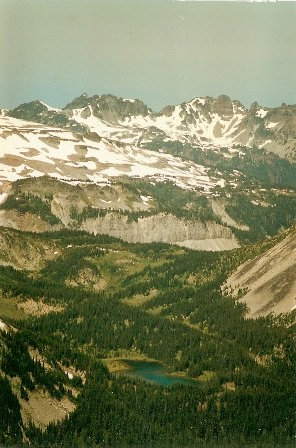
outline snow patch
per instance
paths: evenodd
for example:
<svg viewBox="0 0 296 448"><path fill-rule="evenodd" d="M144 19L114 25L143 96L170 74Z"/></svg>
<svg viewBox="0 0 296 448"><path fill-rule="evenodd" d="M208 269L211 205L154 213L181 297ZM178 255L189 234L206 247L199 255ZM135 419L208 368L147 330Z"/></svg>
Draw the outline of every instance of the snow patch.
<svg viewBox="0 0 296 448"><path fill-rule="evenodd" d="M49 111L61 112L61 109L55 108L52 107L40 100L39 101L40 103L45 106L48 110Z"/></svg>
<svg viewBox="0 0 296 448"><path fill-rule="evenodd" d="M152 196L148 196L140 195L141 200L145 203L147 204L152 198L150 197Z"/></svg>
<svg viewBox="0 0 296 448"><path fill-rule="evenodd" d="M71 163L72 166L85 167L90 170L95 170L97 166L95 162L93 161L87 161L83 162L78 162L75 164L76 163ZM69 165L70 165L70 163L66 164Z"/></svg>
<svg viewBox="0 0 296 448"><path fill-rule="evenodd" d="M262 118L264 118L268 112L268 111L262 108L260 109L256 112L256 116Z"/></svg>
<svg viewBox="0 0 296 448"><path fill-rule="evenodd" d="M4 201L8 195L8 194L4 192L5 193L0 194L0 205L3 201L4 203Z"/></svg>
<svg viewBox="0 0 296 448"><path fill-rule="evenodd" d="M204 105L206 101L204 98L197 98L195 99L199 102L197 103Z"/></svg>
<svg viewBox="0 0 296 448"><path fill-rule="evenodd" d="M277 122L271 122L267 124L266 127L268 129L274 128L274 127L280 123Z"/></svg>
<svg viewBox="0 0 296 448"><path fill-rule="evenodd" d="M123 99L124 102L136 103L134 102L137 100L133 99Z"/></svg>
<svg viewBox="0 0 296 448"><path fill-rule="evenodd" d="M268 144L272 142L272 140L268 140L263 143L264 144L259 145L259 148L262 148Z"/></svg>

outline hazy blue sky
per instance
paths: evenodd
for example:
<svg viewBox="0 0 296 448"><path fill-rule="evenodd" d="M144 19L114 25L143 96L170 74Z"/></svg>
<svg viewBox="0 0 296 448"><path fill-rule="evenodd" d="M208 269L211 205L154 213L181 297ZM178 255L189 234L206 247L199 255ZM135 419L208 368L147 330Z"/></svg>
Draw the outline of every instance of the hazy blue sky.
<svg viewBox="0 0 296 448"><path fill-rule="evenodd" d="M0 107L14 107L20 103L39 98L52 105L61 106L85 91L91 94L111 93L124 97L139 98L154 109L191 99L195 96L216 96L223 93L240 100L247 106L256 99L261 105L274 106L284 102L296 104L296 4L292 2L268 3L192 2L159 0L0 0L0 58Z"/></svg>

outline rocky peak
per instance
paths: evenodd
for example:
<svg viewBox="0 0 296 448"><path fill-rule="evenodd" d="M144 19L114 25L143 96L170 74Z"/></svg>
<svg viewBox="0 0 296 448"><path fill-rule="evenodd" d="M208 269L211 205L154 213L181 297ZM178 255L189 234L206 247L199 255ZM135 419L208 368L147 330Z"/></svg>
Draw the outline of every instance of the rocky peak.
<svg viewBox="0 0 296 448"><path fill-rule="evenodd" d="M109 112L115 116L118 115L118 117L122 119L128 116L137 116L139 115L146 116L150 111L146 105L141 101L137 99L126 99L108 94L110 95L103 95L99 97L99 101L97 103L98 108L99 106L100 111L104 111Z"/></svg>
<svg viewBox="0 0 296 448"><path fill-rule="evenodd" d="M154 114L156 117L164 115L168 117L172 115L176 107L177 106L167 105L169 106L165 106L160 112ZM181 106L185 104L184 102Z"/></svg>
<svg viewBox="0 0 296 448"><path fill-rule="evenodd" d="M88 105L91 98L87 93L83 93L83 94L79 96L74 99L63 108L64 110L73 109L78 109L86 107Z"/></svg>
<svg viewBox="0 0 296 448"><path fill-rule="evenodd" d="M79 109L88 107L87 115L91 114L103 120L112 122L122 120L128 117L141 115L146 116L150 111L146 105L141 101L137 99L126 99L110 94L96 95L89 97L86 93L81 95L65 106L64 110L67 111L75 109Z"/></svg>
<svg viewBox="0 0 296 448"><path fill-rule="evenodd" d="M193 111L197 111L205 115L210 119L209 114L218 114L221 118L228 119L233 116L235 112L245 113L246 111L245 107L237 100L231 100L229 96L225 95L221 95L217 98L213 98L208 96L203 98L197 97L187 103L182 103L182 108L188 111L188 106L193 107Z"/></svg>
<svg viewBox="0 0 296 448"><path fill-rule="evenodd" d="M249 110L249 113L256 113L259 109L260 111L261 106L259 105L257 101L256 101L252 103Z"/></svg>
<svg viewBox="0 0 296 448"><path fill-rule="evenodd" d="M14 112L17 113L17 112L22 113L26 113L27 111L36 112L42 111L43 112L61 112L61 109L55 108L50 106L41 100L38 99L27 103L24 103L20 105L16 108L12 110L9 110L10 114Z"/></svg>
<svg viewBox="0 0 296 448"><path fill-rule="evenodd" d="M233 115L233 104L230 98L226 95L221 95L215 100L214 101L212 107L212 111L216 113L221 116L229 116Z"/></svg>
<svg viewBox="0 0 296 448"><path fill-rule="evenodd" d="M39 100L35 100L27 103L24 103L19 106L11 111L10 111L9 115L14 117L17 118L21 118L25 120L31 120L37 115L43 112L48 112L48 108L43 102Z"/></svg>
<svg viewBox="0 0 296 448"><path fill-rule="evenodd" d="M63 110L53 108L49 106L40 100L36 100L26 103L22 104L16 108L7 112L9 116L23 120L46 124L50 126L67 127L71 128L76 131L85 132L85 128L74 120L69 119Z"/></svg>

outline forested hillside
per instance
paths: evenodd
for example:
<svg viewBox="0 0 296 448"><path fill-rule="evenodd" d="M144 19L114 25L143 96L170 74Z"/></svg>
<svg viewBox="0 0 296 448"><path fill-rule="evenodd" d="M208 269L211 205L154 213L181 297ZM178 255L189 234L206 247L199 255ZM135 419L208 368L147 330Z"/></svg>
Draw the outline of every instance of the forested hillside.
<svg viewBox="0 0 296 448"><path fill-rule="evenodd" d="M292 447L294 394L293 360L296 356L293 339L295 311L285 315L246 319L246 305L239 301L242 291L234 298L223 293L221 288L229 275L241 263L263 253L283 239L286 233L258 244L226 252L200 252L160 243L146 244L130 244L108 236L93 236L83 232L67 230L35 234L2 228L2 238L16 241L20 237L26 250L38 254L41 247L48 247L48 254L43 261L29 266L19 257L18 271L14 269L16 256L7 249L4 266L0 268L1 307L0 318L6 325L1 334L1 379L5 393L1 395L3 414L1 422L1 441L7 445L28 444L34 446L179 447L251 446L256 447ZM169 372L177 372L195 379L197 385L176 385L166 388L109 372L102 362L125 359L159 360ZM45 407L50 403L65 410L59 413L58 423L48 417L47 424L37 421L34 412L35 394L43 395Z"/></svg>

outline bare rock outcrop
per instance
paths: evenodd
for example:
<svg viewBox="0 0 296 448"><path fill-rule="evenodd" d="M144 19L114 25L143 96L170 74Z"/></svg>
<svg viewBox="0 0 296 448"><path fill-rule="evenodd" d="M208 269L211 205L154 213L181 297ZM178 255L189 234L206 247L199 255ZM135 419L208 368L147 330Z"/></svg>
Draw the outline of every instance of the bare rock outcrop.
<svg viewBox="0 0 296 448"><path fill-rule="evenodd" d="M154 216L140 218L136 221L129 221L128 217L114 213L108 213L106 216L93 219L86 219L81 225L81 229L94 234L108 234L112 236L120 238L131 243L141 243L162 242L176 244L186 247L204 250L221 250L232 249L238 246L237 240L230 229L214 222L196 222L178 218L170 214L161 213Z"/></svg>
<svg viewBox="0 0 296 448"><path fill-rule="evenodd" d="M246 292L240 300L246 303L249 310L248 316L254 318L261 316L265 316L272 312L276 314L288 312L296 306L296 231L294 230L280 242L263 254L242 264L230 277L227 282L226 288L236 293L239 289Z"/></svg>

